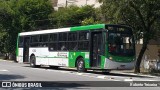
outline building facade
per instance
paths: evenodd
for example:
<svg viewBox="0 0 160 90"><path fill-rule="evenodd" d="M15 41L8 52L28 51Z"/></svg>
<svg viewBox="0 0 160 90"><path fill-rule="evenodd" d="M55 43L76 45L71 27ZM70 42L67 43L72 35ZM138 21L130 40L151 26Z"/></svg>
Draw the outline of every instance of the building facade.
<svg viewBox="0 0 160 90"><path fill-rule="evenodd" d="M94 7L100 7L101 3L100 3L96 0L52 0L53 6L57 11L59 9L57 8L66 7L70 5L84 6L85 5L94 5Z"/></svg>

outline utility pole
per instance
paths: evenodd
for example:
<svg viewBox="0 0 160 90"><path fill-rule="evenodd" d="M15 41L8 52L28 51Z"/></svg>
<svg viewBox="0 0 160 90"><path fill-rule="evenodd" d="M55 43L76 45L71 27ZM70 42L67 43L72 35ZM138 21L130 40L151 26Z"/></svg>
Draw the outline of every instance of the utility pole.
<svg viewBox="0 0 160 90"><path fill-rule="evenodd" d="M67 7L68 3L68 1L66 0L66 6L64 7Z"/></svg>
<svg viewBox="0 0 160 90"><path fill-rule="evenodd" d="M89 0L86 0L86 4L87 6L87 1Z"/></svg>

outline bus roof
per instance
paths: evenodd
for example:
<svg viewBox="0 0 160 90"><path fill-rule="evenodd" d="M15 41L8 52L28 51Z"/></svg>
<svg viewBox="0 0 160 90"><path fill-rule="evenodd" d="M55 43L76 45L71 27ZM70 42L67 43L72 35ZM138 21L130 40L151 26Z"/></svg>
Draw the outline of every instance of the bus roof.
<svg viewBox="0 0 160 90"><path fill-rule="evenodd" d="M90 30L94 29L105 28L105 24L96 24L94 25L90 25L84 26L72 27L71 26L71 31L84 30Z"/></svg>
<svg viewBox="0 0 160 90"><path fill-rule="evenodd" d="M94 25L80 26L65 28L54 29L42 30L37 31L23 32L18 34L21 36L32 35L45 34L52 33L61 32L74 31L87 30L91 30L96 29L105 28L105 24L96 24Z"/></svg>

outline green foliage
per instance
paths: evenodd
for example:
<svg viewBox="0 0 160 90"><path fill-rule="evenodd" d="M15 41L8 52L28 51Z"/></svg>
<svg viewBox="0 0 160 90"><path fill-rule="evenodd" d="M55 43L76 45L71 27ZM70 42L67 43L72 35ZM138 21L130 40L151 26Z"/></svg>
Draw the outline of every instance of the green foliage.
<svg viewBox="0 0 160 90"><path fill-rule="evenodd" d="M95 12L95 8L93 8L93 6L86 5L86 6L79 7L77 6L71 6L64 8L63 8L59 10L53 14L53 17L55 17L56 25L58 27L63 27L76 26L81 25L82 21L87 18L93 17L94 18L96 17Z"/></svg>
<svg viewBox="0 0 160 90"><path fill-rule="evenodd" d="M160 13L160 0L97 0L104 3L103 4L101 7L102 12L105 17L106 21L109 21L113 23L122 24L126 24L130 26L134 29L134 33L137 39L143 38L143 43L142 48L138 56L135 69L136 67L137 72L140 72L139 66L140 67L141 60L149 42L149 40L153 39L157 37L160 31L159 27L160 23L160 17L159 19Z"/></svg>
<svg viewBox="0 0 160 90"><path fill-rule="evenodd" d="M2 0L4 1L0 1L0 18L1 22L0 23L1 28L0 29L0 33L5 33L6 34L2 36L1 34L0 41L4 41L0 46L2 46L1 51L14 53L15 51L16 44L16 40L18 33L24 31L28 31L40 29L46 29L49 27L51 27L50 19L49 15L53 12L52 4L51 6L50 0L4 0L6 1Z"/></svg>
<svg viewBox="0 0 160 90"><path fill-rule="evenodd" d="M157 32L158 28L155 27L159 27L158 23L157 25L154 25L160 21L157 20L159 20L158 16L160 15L159 6L160 8L160 1L158 0L100 0L98 1L103 1L104 3L101 7L102 12L104 15L106 20L111 22L113 23L122 24L126 24L132 26L134 29L135 35L137 35L138 39L141 38L143 38L147 36L148 39L152 39L154 36L155 35L154 32ZM149 36L147 33L149 30ZM143 32L143 36L142 34L141 32Z"/></svg>
<svg viewBox="0 0 160 90"><path fill-rule="evenodd" d="M87 18L83 20L81 24L83 25L87 25L98 24L103 23L100 21L95 21L93 17L89 17L91 18Z"/></svg>
<svg viewBox="0 0 160 90"><path fill-rule="evenodd" d="M23 32L35 30L39 30L51 28L57 28L64 27L77 26L82 24L85 25L97 23L99 23L100 19L101 19L100 10L97 9L97 10L92 6L87 5L85 6L80 7L76 6L70 6L57 10L59 11L54 11L51 4L50 0L3 0L1 1L0 2L0 18L1 22L0 23L0 41L4 43L2 43L0 44L1 52L15 52L16 40L17 36L19 32Z"/></svg>

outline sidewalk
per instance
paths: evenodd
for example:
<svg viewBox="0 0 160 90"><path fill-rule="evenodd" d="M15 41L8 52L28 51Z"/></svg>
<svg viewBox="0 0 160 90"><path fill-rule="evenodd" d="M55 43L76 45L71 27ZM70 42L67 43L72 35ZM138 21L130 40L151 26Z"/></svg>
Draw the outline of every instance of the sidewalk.
<svg viewBox="0 0 160 90"><path fill-rule="evenodd" d="M122 74L135 75L141 76L154 77L158 77L159 75L150 74L149 72L142 72L137 74L133 72L135 71L133 70L114 70L110 72L113 73L117 73Z"/></svg>

